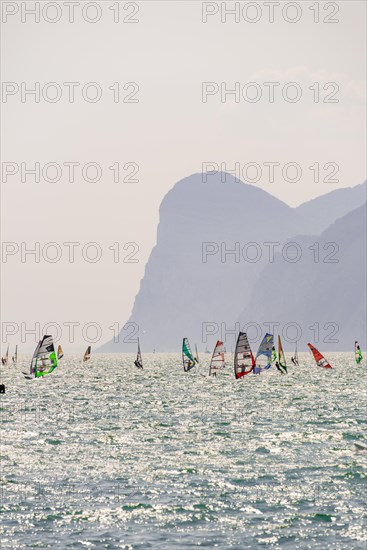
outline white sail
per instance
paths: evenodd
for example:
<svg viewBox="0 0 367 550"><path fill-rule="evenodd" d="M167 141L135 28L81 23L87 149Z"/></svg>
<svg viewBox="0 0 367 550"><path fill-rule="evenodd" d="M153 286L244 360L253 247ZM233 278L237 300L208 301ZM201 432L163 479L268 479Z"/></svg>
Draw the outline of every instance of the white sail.
<svg viewBox="0 0 367 550"><path fill-rule="evenodd" d="M216 376L217 372L221 369L225 367L224 349L223 342L218 340L214 349L209 368L209 376Z"/></svg>
<svg viewBox="0 0 367 550"><path fill-rule="evenodd" d="M137 357L135 361L134 362L135 366L140 369L143 369L142 354L141 356L140 344L139 337L138 339L138 346Z"/></svg>

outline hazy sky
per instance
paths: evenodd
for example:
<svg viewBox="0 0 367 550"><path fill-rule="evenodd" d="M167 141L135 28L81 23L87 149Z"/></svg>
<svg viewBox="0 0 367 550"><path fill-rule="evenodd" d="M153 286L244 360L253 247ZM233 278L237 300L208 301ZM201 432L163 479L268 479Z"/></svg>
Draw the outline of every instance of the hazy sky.
<svg viewBox="0 0 367 550"><path fill-rule="evenodd" d="M155 243L160 201L175 182L192 173L201 171L203 162L226 165L228 169L255 163L261 168L255 184L293 206L339 187L359 185L365 178L365 1L319 2L319 23L315 23L315 2L296 2L297 8L289 8L284 17L300 20L292 24L282 19L285 2L274 8L274 23L269 22L269 6L259 1L235 22L234 17L221 12L221 4L230 8L237 3L186 1L120 2L119 22L115 23L117 2L74 3L74 23L69 22L71 6L64 2L41 2L40 23L24 11L34 9L35 2L2 2L2 78L3 82L2 163L16 163L2 170L18 170L2 184L2 240L30 249L51 242L57 242L63 257L54 264L28 255L22 263L20 252L2 260L2 321L29 328L36 323L56 322L63 327L62 342L70 340L64 322L81 323L75 330L75 343L64 346L79 351L85 346L81 326L96 321L103 327L99 345L113 336L110 326L127 321L150 252ZM29 169L38 161L41 169L49 163L57 163L63 168L58 183L43 180L37 184L29 173L21 182L21 162ZM88 242L97 242L103 257L93 264L82 258L81 248ZM303 172L299 182L286 182L281 169L288 163L297 163ZM100 180L94 183L82 178L82 167L93 162L102 169ZM39 82L40 102L30 95L21 96L21 90L34 88ZM75 250L75 262L71 263L65 242L81 243ZM269 182L268 162L280 163L273 182ZM221 98L221 90L239 88L241 93L237 103L234 94ZM68 181L68 167L62 163L77 163L74 182ZM75 102L69 102L67 82L75 82ZM216 93L202 101L203 81ZM121 254L118 263L109 247L118 242ZM95 92L102 91L101 99L94 103L83 99L82 91L92 101ZM298 102L285 101L282 92L291 100L300 89L302 96ZM269 82L274 82L274 103L269 102ZM30 338L21 347L29 352L35 345ZM315 162L320 164L320 181L315 181ZM57 174L52 165L45 174L49 180ZM139 167L133 181L121 181ZM101 18L93 24L82 18L82 7L86 18ZM96 172L91 165L86 178L93 179ZM117 162L120 167L120 182L115 182ZM215 12L203 23L203 11ZM52 257L57 249L48 248L45 254ZM130 252L137 263L125 262ZM257 102L250 102L255 93L262 94ZM20 331L10 341L21 342ZM249 169L249 178L255 179L254 167ZM245 21L258 15L258 23ZM60 101L50 101L61 91ZM323 19L339 19L334 23L326 23ZM94 255L92 246L84 254ZM119 87L120 101L114 102ZM242 11L247 2L238 2ZM138 102L122 102L130 97ZM288 179L295 176L290 168ZM44 20L59 19L54 24ZM98 86L84 86L92 81Z"/></svg>

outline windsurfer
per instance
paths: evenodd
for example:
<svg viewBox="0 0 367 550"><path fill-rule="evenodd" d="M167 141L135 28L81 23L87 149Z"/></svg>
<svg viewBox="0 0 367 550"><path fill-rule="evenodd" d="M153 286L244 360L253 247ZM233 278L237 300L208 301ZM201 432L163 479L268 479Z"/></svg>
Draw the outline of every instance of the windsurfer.
<svg viewBox="0 0 367 550"><path fill-rule="evenodd" d="M276 361L275 365L279 372L280 370L281 374L285 374L284 373L280 366L278 361Z"/></svg>

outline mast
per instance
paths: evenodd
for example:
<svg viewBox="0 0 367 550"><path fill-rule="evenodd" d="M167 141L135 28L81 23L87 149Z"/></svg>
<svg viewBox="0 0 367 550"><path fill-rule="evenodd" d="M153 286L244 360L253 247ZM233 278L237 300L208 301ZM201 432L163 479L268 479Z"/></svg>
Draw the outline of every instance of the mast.
<svg viewBox="0 0 367 550"><path fill-rule="evenodd" d="M286 373L287 373L287 368L285 355L283 350L281 340L280 335L278 335L278 363L281 369Z"/></svg>
<svg viewBox="0 0 367 550"><path fill-rule="evenodd" d="M140 348L140 342L138 337L138 347L136 360L134 362L135 366L140 369L143 369L143 365L141 353Z"/></svg>

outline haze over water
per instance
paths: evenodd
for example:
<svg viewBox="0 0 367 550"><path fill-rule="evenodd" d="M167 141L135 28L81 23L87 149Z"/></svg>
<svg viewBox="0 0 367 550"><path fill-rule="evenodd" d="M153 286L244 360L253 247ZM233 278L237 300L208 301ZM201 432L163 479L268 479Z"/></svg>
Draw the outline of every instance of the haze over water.
<svg viewBox="0 0 367 550"><path fill-rule="evenodd" d="M2 548L141 548L185 549L199 546L240 549L249 548L365 548L366 532L363 515L365 456L354 451L354 443L362 440L366 432L365 388L366 367L355 367L353 353L329 353L328 358L335 369L331 371L316 368L309 354L300 354L301 367L288 368L291 374L283 377L273 369L260 376L249 375L242 381L234 380L231 354L227 354L227 367L214 380L206 377L210 355L201 355L202 365L188 374L183 373L179 354L146 354L144 372L134 369L132 355L94 356L87 366L83 366L79 357L65 357L54 374L40 380L26 381L20 372L29 366L28 358L21 358L20 365L1 370L7 393L1 396L3 433L2 442Z"/></svg>

